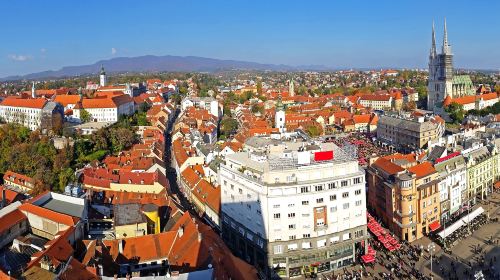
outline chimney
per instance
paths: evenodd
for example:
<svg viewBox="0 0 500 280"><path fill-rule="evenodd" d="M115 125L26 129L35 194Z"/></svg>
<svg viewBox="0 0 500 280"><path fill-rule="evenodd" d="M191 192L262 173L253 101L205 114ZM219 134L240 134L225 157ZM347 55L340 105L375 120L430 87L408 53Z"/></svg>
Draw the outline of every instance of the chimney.
<svg viewBox="0 0 500 280"><path fill-rule="evenodd" d="M179 237L182 237L184 232L184 227L182 226L180 226L178 230L178 233Z"/></svg>
<svg viewBox="0 0 500 280"><path fill-rule="evenodd" d="M119 249L119 253L122 254L123 254L123 250L124 242L126 242L122 239L120 240L119 241L118 245Z"/></svg>

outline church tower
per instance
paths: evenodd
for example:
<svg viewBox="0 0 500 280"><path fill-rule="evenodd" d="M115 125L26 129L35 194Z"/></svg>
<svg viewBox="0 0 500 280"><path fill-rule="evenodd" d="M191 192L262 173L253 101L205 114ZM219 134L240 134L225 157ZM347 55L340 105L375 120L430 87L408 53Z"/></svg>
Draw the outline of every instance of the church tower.
<svg viewBox="0 0 500 280"><path fill-rule="evenodd" d="M293 76L292 78L289 82L289 96L291 97L295 96L294 87L294 83Z"/></svg>
<svg viewBox="0 0 500 280"><path fill-rule="evenodd" d="M32 83L31 96L33 99L36 98L36 95L35 82Z"/></svg>
<svg viewBox="0 0 500 280"><path fill-rule="evenodd" d="M275 128L278 128L280 133L284 133L286 131L285 120L285 113L284 106L282 102L281 92L280 94L279 92L278 99L275 109Z"/></svg>
<svg viewBox="0 0 500 280"><path fill-rule="evenodd" d="M102 87L106 86L107 81L106 74L102 65L101 64L100 77L100 86Z"/></svg>
<svg viewBox="0 0 500 280"><path fill-rule="evenodd" d="M432 29L432 44L429 57L429 69L428 92L428 99L427 110L438 111L447 95L453 98L452 94L453 72L453 56L451 52L451 47L448 42L446 21L445 19L444 27L443 43L440 54L437 55L434 23Z"/></svg>

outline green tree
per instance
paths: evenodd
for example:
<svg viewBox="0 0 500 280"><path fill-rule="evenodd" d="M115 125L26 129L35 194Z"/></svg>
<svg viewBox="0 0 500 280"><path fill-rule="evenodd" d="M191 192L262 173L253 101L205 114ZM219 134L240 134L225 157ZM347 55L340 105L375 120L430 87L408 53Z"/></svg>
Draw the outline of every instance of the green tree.
<svg viewBox="0 0 500 280"><path fill-rule="evenodd" d="M80 112L80 118L83 123L87 123L87 122L91 121L92 117L90 113L87 110L83 109Z"/></svg>
<svg viewBox="0 0 500 280"><path fill-rule="evenodd" d="M306 132L312 137L316 137L320 135L321 134L321 130L316 126L314 125L310 125L306 128Z"/></svg>
<svg viewBox="0 0 500 280"><path fill-rule="evenodd" d="M466 112L463 107L464 106L455 102L452 102L451 104L445 107L445 110L454 123L458 124L462 122L465 116Z"/></svg>
<svg viewBox="0 0 500 280"><path fill-rule="evenodd" d="M257 88L257 92L259 95L262 94L262 89L263 91L262 85L262 81L258 81L256 86Z"/></svg>
<svg viewBox="0 0 500 280"><path fill-rule="evenodd" d="M225 117L221 122L221 134L227 137L231 135L231 133L234 133L238 128L238 124L237 120L229 117Z"/></svg>

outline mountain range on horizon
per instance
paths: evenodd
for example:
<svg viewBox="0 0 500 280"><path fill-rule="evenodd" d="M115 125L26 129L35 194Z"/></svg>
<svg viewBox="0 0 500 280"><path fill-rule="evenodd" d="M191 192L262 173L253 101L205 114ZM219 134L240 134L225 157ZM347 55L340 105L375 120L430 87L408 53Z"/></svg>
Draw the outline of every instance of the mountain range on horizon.
<svg viewBox="0 0 500 280"><path fill-rule="evenodd" d="M66 66L58 70L52 70L33 73L22 75L10 76L0 79L2 81L29 79L35 79L58 78L98 73L102 64L106 71L112 73L136 72L212 72L222 70L250 70L291 71L308 70L323 71L332 70L334 69L321 65L314 65L292 66L281 64L267 64L236 60L228 60L191 56L177 56L167 55L163 56L148 55L133 57L119 57L98 61L92 64L76 66Z"/></svg>

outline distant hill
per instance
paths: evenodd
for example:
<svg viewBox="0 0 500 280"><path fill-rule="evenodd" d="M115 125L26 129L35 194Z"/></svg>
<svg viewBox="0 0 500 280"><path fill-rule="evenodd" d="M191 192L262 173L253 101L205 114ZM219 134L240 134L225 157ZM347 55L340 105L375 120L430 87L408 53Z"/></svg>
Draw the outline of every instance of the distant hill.
<svg viewBox="0 0 500 280"><path fill-rule="evenodd" d="M72 66L68 66L56 71L47 71L18 76L11 76L0 79L1 80L37 79L50 78L58 78L62 77L98 73L101 63L107 72L144 72L167 71L190 72L211 72L219 70L229 70L233 69L248 70L294 71L295 70L327 70L327 67L319 65L304 66L294 67L285 65L265 64L244 61L216 59L192 56L159 56L148 55L136 57L119 57L106 60L102 60L90 65Z"/></svg>

